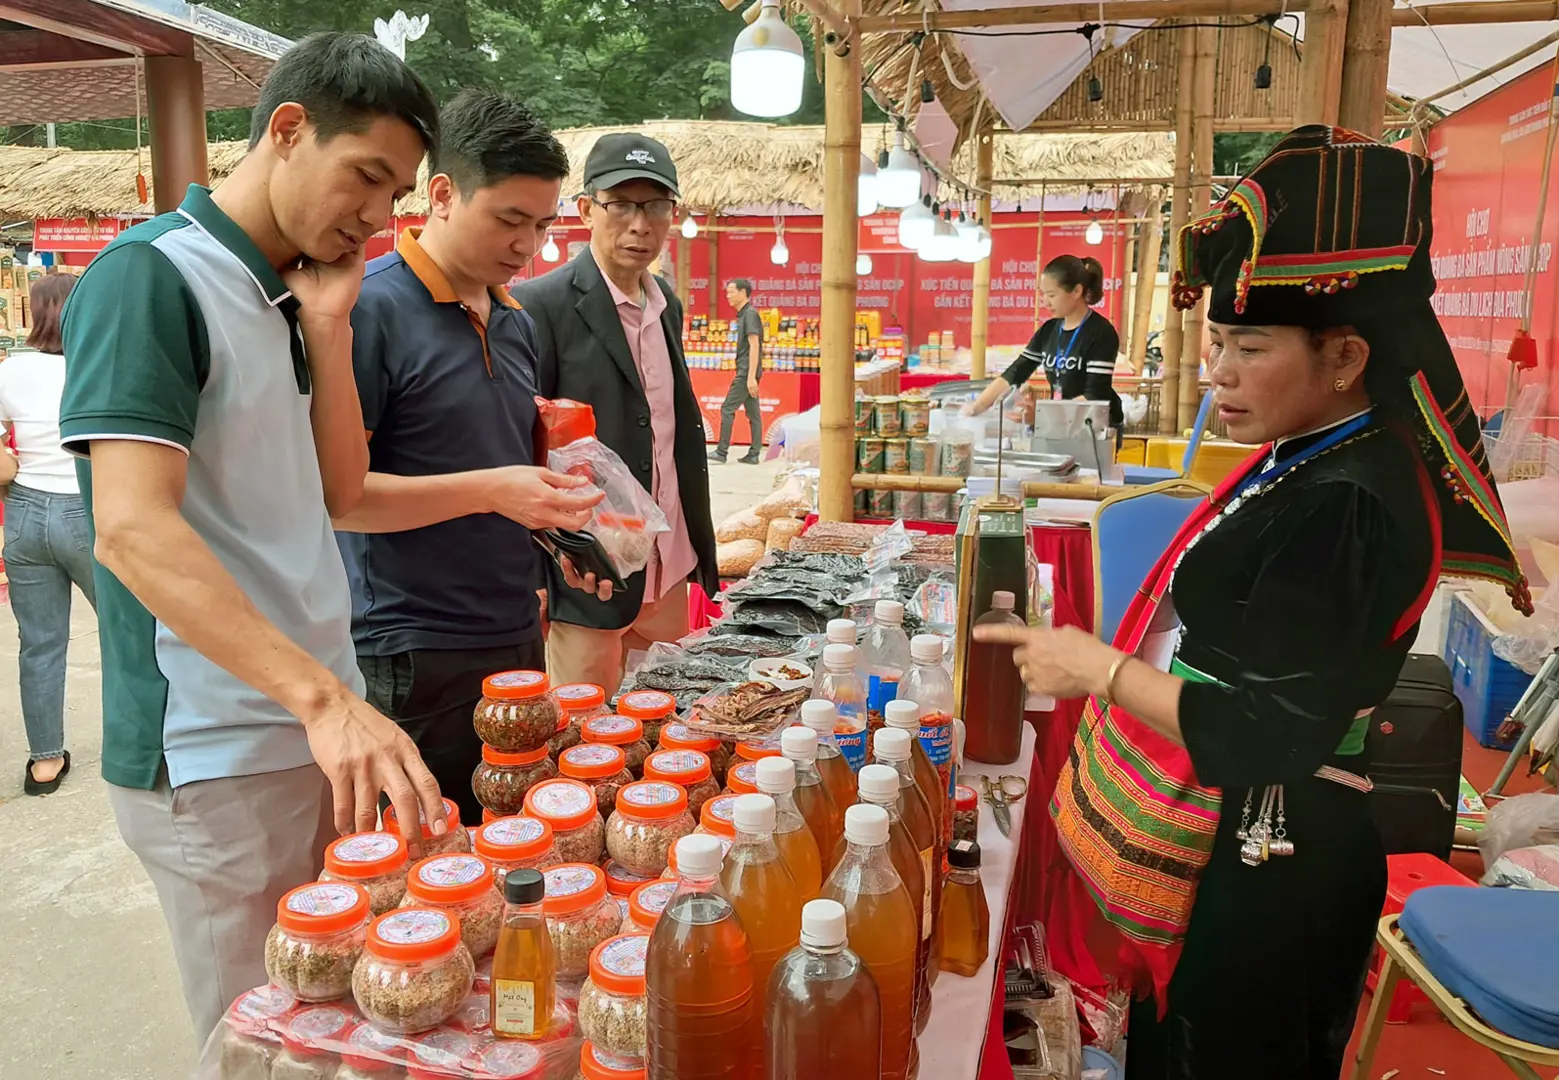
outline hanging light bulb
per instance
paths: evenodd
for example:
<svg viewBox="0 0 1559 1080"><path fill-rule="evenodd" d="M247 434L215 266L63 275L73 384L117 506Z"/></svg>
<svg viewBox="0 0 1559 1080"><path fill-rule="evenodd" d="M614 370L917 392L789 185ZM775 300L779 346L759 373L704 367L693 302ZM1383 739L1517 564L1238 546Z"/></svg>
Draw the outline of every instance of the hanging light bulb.
<svg viewBox="0 0 1559 1080"><path fill-rule="evenodd" d="M555 263L559 261L561 257L561 252L559 247L550 232L549 232L540 253L543 260L549 263Z"/></svg>
<svg viewBox="0 0 1559 1080"><path fill-rule="evenodd" d="M691 240L696 238L699 234L699 228L691 213L687 213L681 227L681 234L683 238Z"/></svg>
<svg viewBox="0 0 1559 1080"><path fill-rule="evenodd" d="M955 226L957 237L956 257L958 261L971 264L979 262L983 256L981 254L981 229L977 220L960 214Z"/></svg>
<svg viewBox="0 0 1559 1080"><path fill-rule="evenodd" d="M856 262L856 272L858 276L866 276L871 274L873 269L873 261L871 255L867 253L859 253Z"/></svg>
<svg viewBox="0 0 1559 1080"><path fill-rule="evenodd" d="M1084 239L1088 245L1099 245L1102 241L1104 237L1104 230L1096 218L1090 222L1085 231Z"/></svg>
<svg viewBox="0 0 1559 1080"><path fill-rule="evenodd" d="M1089 79L1087 85L1087 98L1090 103L1098 103L1103 100L1104 94L1102 83L1100 79L1095 76Z"/></svg>
<svg viewBox="0 0 1559 1080"><path fill-rule="evenodd" d="M895 145L889 153L887 167L879 168L877 175L877 200L880 206L898 209L911 206L920 195L921 179L921 168L917 159L905 149L902 132L895 135Z"/></svg>
<svg viewBox="0 0 1559 1080"><path fill-rule="evenodd" d="M922 201L913 203L900 214L898 241L901 246L913 250L918 250L930 236L936 224L936 219L931 207L930 196L924 196Z"/></svg>
<svg viewBox="0 0 1559 1080"><path fill-rule="evenodd" d="M981 224L979 230L979 259L983 260L991 257L993 249L993 234L987 225Z"/></svg>
<svg viewBox="0 0 1559 1080"><path fill-rule="evenodd" d="M945 213L937 218L931 236L923 243L918 252L921 258L929 262L942 263L955 261L958 254L958 233Z"/></svg>
<svg viewBox="0 0 1559 1080"><path fill-rule="evenodd" d="M783 231L780 231L770 252L771 263L777 266L783 266L788 264L790 256L789 251L784 238Z"/></svg>
<svg viewBox="0 0 1559 1080"><path fill-rule="evenodd" d="M761 117L778 117L790 115L799 109L802 99L805 63L802 40L781 16L779 0L762 0L762 9L757 18L738 35L733 48L730 65L732 106L742 113Z"/></svg>
<svg viewBox="0 0 1559 1080"><path fill-rule="evenodd" d="M876 212L878 208L878 169L872 158L863 152L858 183L858 216L864 217Z"/></svg>

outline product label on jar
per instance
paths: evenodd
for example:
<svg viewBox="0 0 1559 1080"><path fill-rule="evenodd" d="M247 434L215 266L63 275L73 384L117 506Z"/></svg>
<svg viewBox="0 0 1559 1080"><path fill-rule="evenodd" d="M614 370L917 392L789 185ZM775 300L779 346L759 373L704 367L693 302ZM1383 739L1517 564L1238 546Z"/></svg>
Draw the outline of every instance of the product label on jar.
<svg viewBox="0 0 1559 1080"><path fill-rule="evenodd" d="M499 1042L485 1048L480 1057L481 1069L491 1077L498 1078L528 1077L540 1071L544 1064L542 1053L535 1047L522 1043L509 1043Z"/></svg>
<svg viewBox="0 0 1559 1080"><path fill-rule="evenodd" d="M608 1054L598 1049L591 1044L591 1054L594 1062L603 1069L609 1072L615 1071L624 1072L638 1072L644 1069L641 1061Z"/></svg>
<svg viewBox="0 0 1559 1080"><path fill-rule="evenodd" d="M352 1021L351 1016L342 1008L335 1006L321 1006L301 1010L293 1017L289 1025L292 1035L306 1045L317 1046L318 1041L330 1038L348 1027Z"/></svg>
<svg viewBox="0 0 1559 1080"><path fill-rule="evenodd" d="M932 866L934 849L928 848L920 851L920 858L922 865L924 887L923 891L922 920L922 939L931 936L933 920L932 895L933 871Z"/></svg>
<svg viewBox="0 0 1559 1080"><path fill-rule="evenodd" d="M937 712L924 715L921 719L918 737L932 765L942 768L951 760L954 740L952 718L946 713Z"/></svg>
<svg viewBox="0 0 1559 1080"><path fill-rule="evenodd" d="M286 904L287 910L301 915L316 916L328 916L340 914L349 910L360 901L361 895L355 886L342 884L322 883L297 890L288 897Z"/></svg>
<svg viewBox="0 0 1559 1080"><path fill-rule="evenodd" d="M600 957L603 968L610 973L625 977L643 977L645 970L649 937L645 935L631 935L610 940L601 950Z"/></svg>
<svg viewBox="0 0 1559 1080"><path fill-rule="evenodd" d="M498 819L482 827L481 834L489 843L500 846L517 846L531 843L541 838L545 828L544 823L537 819L521 816L512 816Z"/></svg>
<svg viewBox="0 0 1559 1080"><path fill-rule="evenodd" d="M472 1041L468 1035L452 1030L438 1030L423 1036L411 1043L411 1050L421 1063L445 1069L455 1070L472 1048Z"/></svg>
<svg viewBox="0 0 1559 1080"><path fill-rule="evenodd" d="M525 688L537 686L545 683L547 677L540 672L528 671L512 671L498 674L491 677L490 681L493 686L503 688Z"/></svg>
<svg viewBox="0 0 1559 1080"><path fill-rule="evenodd" d="M546 781L532 788L529 795L534 810L549 817L568 818L588 812L594 795L589 787L576 781Z"/></svg>
<svg viewBox="0 0 1559 1080"><path fill-rule="evenodd" d="M621 736L634 730L637 722L627 717L614 714L590 719L584 725L584 732L599 736Z"/></svg>
<svg viewBox="0 0 1559 1080"><path fill-rule="evenodd" d="M706 805L711 817L725 823L730 823L734 826L734 807L739 796L733 795L723 795L709 801Z"/></svg>
<svg viewBox="0 0 1559 1080"><path fill-rule="evenodd" d="M393 806L386 808L382 814L387 831L397 831L398 816ZM446 819L452 821L458 817L458 809L452 800L446 798L442 800L445 812ZM429 835L425 810L419 804L418 811L418 820L422 824L424 837Z"/></svg>
<svg viewBox="0 0 1559 1080"><path fill-rule="evenodd" d="M425 909L405 909L383 917L376 925L378 937L388 943L405 945L420 944L436 940L450 931L451 925L449 917L443 913Z"/></svg>
<svg viewBox="0 0 1559 1080"><path fill-rule="evenodd" d="M350 863L366 863L377 862L394 856L399 848L399 842L397 837L387 833L369 833L348 837L336 842L332 850L337 860Z"/></svg>
<svg viewBox="0 0 1559 1080"><path fill-rule="evenodd" d="M570 703L593 698L598 696L604 698L604 691L599 687L592 684L578 683L580 684L570 684L554 689L554 696L561 701Z"/></svg>
<svg viewBox="0 0 1559 1080"><path fill-rule="evenodd" d="M388 1057L399 1055L402 1045L398 1037L378 1030L368 1023L361 1023L349 1036L348 1041L352 1046Z"/></svg>
<svg viewBox="0 0 1559 1080"><path fill-rule="evenodd" d="M587 767L601 767L620 761L625 762L625 758L621 750L613 746L587 743L570 748L562 753L560 760L576 766Z"/></svg>
<svg viewBox="0 0 1559 1080"><path fill-rule="evenodd" d="M609 859L602 869L608 878L619 883L636 885L645 883L654 879L632 872L614 860Z"/></svg>
<svg viewBox="0 0 1559 1080"><path fill-rule="evenodd" d="M662 712L668 714L675 709L675 700L669 695L658 691L640 690L624 695L619 701L619 707L625 706L643 712Z"/></svg>
<svg viewBox="0 0 1559 1080"><path fill-rule="evenodd" d="M259 1021L279 1017L295 1006L296 1000L290 991L277 986L271 985L246 992L235 1001L233 1008L235 1014L250 1020Z"/></svg>
<svg viewBox="0 0 1559 1080"><path fill-rule="evenodd" d="M635 895L637 905L644 911L657 916L661 914L669 903L676 890L678 883L670 880L657 882L653 885L640 889Z"/></svg>
<svg viewBox="0 0 1559 1080"><path fill-rule="evenodd" d="M663 729L663 737L667 737L680 742L689 743L695 746L707 744L718 741L697 733L680 723L669 725Z"/></svg>
<svg viewBox="0 0 1559 1080"><path fill-rule="evenodd" d="M666 805L673 803L683 794L676 785L651 781L634 783L625 787L618 792L618 800L634 807L646 807Z"/></svg>
<svg viewBox="0 0 1559 1080"><path fill-rule="evenodd" d="M545 896L550 897L560 897L574 895L589 889L597 882L600 871L593 867L570 864L548 869L543 872L545 880Z"/></svg>
<svg viewBox="0 0 1559 1080"><path fill-rule="evenodd" d="M707 757L698 751L670 750L657 752L648 760L656 772L672 776L689 775L703 771L709 764Z"/></svg>
<svg viewBox="0 0 1559 1080"><path fill-rule="evenodd" d="M418 868L417 875L422 883L432 886L458 886L467 885L477 881L491 872L485 862L477 856L458 854L438 857L427 861Z"/></svg>
<svg viewBox="0 0 1559 1080"><path fill-rule="evenodd" d="M756 790L757 786L757 762L746 762L736 767L732 772L734 776L744 784Z"/></svg>

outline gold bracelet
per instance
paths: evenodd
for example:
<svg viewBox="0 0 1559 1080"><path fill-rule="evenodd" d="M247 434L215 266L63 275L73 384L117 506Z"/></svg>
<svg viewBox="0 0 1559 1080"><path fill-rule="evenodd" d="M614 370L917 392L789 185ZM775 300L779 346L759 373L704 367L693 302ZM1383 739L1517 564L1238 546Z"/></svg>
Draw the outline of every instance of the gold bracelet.
<svg viewBox="0 0 1559 1080"><path fill-rule="evenodd" d="M1130 654L1123 653L1113 662L1108 672L1105 690L1100 699L1106 707L1113 703L1115 681L1122 667L1133 658Z"/></svg>

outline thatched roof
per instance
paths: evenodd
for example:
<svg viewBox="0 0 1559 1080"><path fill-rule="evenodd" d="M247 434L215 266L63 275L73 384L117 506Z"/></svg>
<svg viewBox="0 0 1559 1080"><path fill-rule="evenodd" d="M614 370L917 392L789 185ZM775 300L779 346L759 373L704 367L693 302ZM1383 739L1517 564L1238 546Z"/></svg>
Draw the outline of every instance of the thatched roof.
<svg viewBox="0 0 1559 1080"><path fill-rule="evenodd" d="M665 142L679 166L685 203L700 209L790 204L820 209L823 204L823 129L734 122L662 121L643 124L637 130ZM152 212L136 198L137 155L132 151L76 151L0 146L0 218L85 217L143 214ZM1123 135L1032 134L1001 137L995 144L995 177L1045 180L1053 191L1082 190L1089 180L1120 177L1167 182L1173 171L1173 139L1165 133ZM622 128L588 128L559 132L574 166L564 191L579 191L584 158L599 135ZM212 183L219 183L244 155L241 143L216 143L207 147ZM425 191L420 187L397 208L404 214L426 213ZM966 149L953 164L956 176L973 181L973 159ZM862 144L869 154L877 150L875 131L869 127ZM150 177L150 155L143 152L143 168ZM1007 198L1021 197L1021 191L998 191Z"/></svg>

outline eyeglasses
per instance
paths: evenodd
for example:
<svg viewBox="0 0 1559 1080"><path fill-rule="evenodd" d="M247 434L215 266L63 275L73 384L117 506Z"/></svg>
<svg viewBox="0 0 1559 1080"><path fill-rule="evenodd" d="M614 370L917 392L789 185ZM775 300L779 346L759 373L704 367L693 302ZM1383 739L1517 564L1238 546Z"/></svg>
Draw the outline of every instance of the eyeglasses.
<svg viewBox="0 0 1559 1080"><path fill-rule="evenodd" d="M660 198L642 201L624 200L601 201L592 197L591 201L605 210L612 218L622 221L630 220L641 210L650 221L669 221L674 215L677 204L673 199Z"/></svg>

